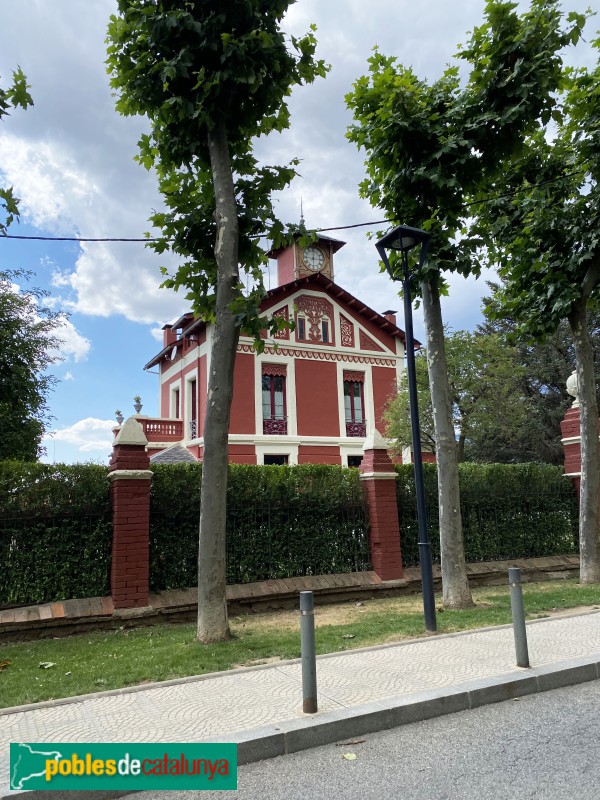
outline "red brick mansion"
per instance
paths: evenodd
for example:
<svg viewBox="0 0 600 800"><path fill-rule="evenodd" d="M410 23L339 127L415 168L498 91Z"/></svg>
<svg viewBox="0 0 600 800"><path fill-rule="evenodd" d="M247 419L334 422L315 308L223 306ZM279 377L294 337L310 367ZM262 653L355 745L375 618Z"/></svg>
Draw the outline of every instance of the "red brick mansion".
<svg viewBox="0 0 600 800"><path fill-rule="evenodd" d="M267 341L264 352L259 355L254 351L250 337L240 337L236 361L229 441L230 462L257 464L285 464L322 463L356 467L360 462L367 432L384 429L382 417L386 402L395 389L404 364L404 332L397 327L394 312L377 313L334 282L334 255L345 243L322 235L316 243L304 248L297 244L268 253L277 262L278 286L270 290L261 307L265 314L273 314L295 322L295 330L286 329ZM153 454L170 448L182 451L181 444L196 458L202 460L208 372L213 326L189 313L164 328L163 348L145 365L145 369L158 368L160 376L160 418L139 417Z"/></svg>

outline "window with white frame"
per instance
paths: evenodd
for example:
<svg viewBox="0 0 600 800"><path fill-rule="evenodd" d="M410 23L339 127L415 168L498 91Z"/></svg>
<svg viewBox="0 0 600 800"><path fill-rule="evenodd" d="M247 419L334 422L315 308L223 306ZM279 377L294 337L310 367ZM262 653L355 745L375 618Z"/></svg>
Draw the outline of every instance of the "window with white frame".
<svg viewBox="0 0 600 800"><path fill-rule="evenodd" d="M364 396L364 373L358 372L344 371L343 380L344 404L346 431L346 436L366 436L366 426Z"/></svg>
<svg viewBox="0 0 600 800"><path fill-rule="evenodd" d="M286 365L262 364L262 399L263 421L263 434L287 435L286 373Z"/></svg>

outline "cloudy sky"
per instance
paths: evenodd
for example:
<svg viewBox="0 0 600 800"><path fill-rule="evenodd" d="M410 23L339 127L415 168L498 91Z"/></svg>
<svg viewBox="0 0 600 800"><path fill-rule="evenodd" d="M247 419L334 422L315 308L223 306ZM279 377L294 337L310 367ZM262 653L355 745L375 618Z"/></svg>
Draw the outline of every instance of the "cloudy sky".
<svg viewBox="0 0 600 800"><path fill-rule="evenodd" d="M153 175L132 161L145 120L119 117L114 108L104 64L106 23L116 7L114 0L21 0L17 3L0 0L0 79L5 86L17 64L27 75L35 105L25 112L18 110L0 124L0 172L21 199L22 220L9 232L23 235L101 237L139 237L149 230L148 217L161 203ZM63 362L54 369L61 381L51 397L54 434L46 440L48 461L107 461L115 408L132 413L132 397L141 394L146 414L158 413L158 377L143 372L142 367L160 348L160 327L187 309L183 298L159 288L161 264L168 263L137 243L73 243L0 239L0 269L26 268L35 272L35 284L49 289L53 306L67 310L71 316L63 332ZM301 175L278 203L282 220L299 220L301 198L308 227L332 227L377 220L382 215L359 199L357 186L363 175L363 158L344 137L351 120L343 99L355 80L367 71L367 59L376 43L385 54L393 54L427 80L437 79L468 31L481 21L485 0L425 0L417 5L407 0L297 0L285 22L290 33L302 34L312 21L318 25L319 55L333 66L326 80L296 90L291 99L292 130L269 140L269 162L281 164L298 155ZM377 310L401 307L395 287L377 270L376 250L362 229L330 233L348 243L336 256L336 281ZM485 283L455 279L444 309L445 320L455 329L472 328L478 322ZM592 49L584 42L571 58L578 64L592 64ZM567 7L582 10L589 2L574 0ZM422 324L417 311L415 334L422 337ZM589 24L588 39L599 25Z"/></svg>

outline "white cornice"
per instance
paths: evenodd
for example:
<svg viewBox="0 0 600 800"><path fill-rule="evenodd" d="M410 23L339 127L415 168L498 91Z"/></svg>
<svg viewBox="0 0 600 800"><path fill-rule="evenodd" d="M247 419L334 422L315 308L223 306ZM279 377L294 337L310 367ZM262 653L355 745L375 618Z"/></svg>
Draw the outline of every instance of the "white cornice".
<svg viewBox="0 0 600 800"><path fill-rule="evenodd" d="M229 434L229 444L238 444L256 445L260 446L265 445L274 445L279 444L283 447L289 444L294 446L301 445L322 445L341 446L348 447L353 445L362 451L365 437L301 436L269 435ZM204 442L203 438L198 438L193 440L182 440L182 444L186 446L204 446ZM171 441L169 445L174 444Z"/></svg>
<svg viewBox="0 0 600 800"><path fill-rule="evenodd" d="M152 470L144 470L125 469L121 470L115 470L108 473L108 480L111 481L118 479L139 480L148 480L152 478L153 474Z"/></svg>
<svg viewBox="0 0 600 800"><path fill-rule="evenodd" d="M360 473L360 480L370 479L371 480L379 480L386 479L384 480L396 479L398 476L396 472L372 472L368 473Z"/></svg>

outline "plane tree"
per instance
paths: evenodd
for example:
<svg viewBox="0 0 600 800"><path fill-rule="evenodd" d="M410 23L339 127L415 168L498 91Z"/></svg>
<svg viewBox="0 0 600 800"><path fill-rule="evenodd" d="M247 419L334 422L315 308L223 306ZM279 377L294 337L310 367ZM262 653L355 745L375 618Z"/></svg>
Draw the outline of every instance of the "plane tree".
<svg viewBox="0 0 600 800"><path fill-rule="evenodd" d="M580 580L584 583L600 583L600 523L598 501L600 474L600 453L598 435L598 408L590 314L599 310L600 286L600 61L594 67L569 70L553 101L552 126L542 125L526 138L523 151L506 162L493 187L496 199L485 204L476 229L487 241L491 263L497 265L502 282L489 312L498 319L507 316L514 320L518 333L530 339L543 339L558 330L563 320L567 321L574 346L581 419L581 475L579 531L581 563ZM600 50L600 38L594 46Z"/></svg>
<svg viewBox="0 0 600 800"><path fill-rule="evenodd" d="M366 152L366 176L359 193L384 211L391 224L406 224L426 229L431 235L428 259L415 280L415 290L420 294L424 313L429 379L431 389L437 454L443 597L445 607L458 608L472 606L465 565L460 508L457 456L448 383L440 296L446 289L445 272L477 276L481 270L480 235L467 229L467 221L474 212L472 205L502 166L503 159L520 151L525 134L536 127L538 118L549 119L553 105L552 94L560 85L563 74L561 49L578 40L586 18L572 13L565 19L556 0L532 0L529 10L519 14L514 3L491 0L486 5L483 24L476 28L457 55L469 72L463 81L457 64L448 67L439 79L431 83L418 77L412 69L376 50L369 60L369 74L358 79L346 99L355 119L347 137Z"/></svg>
<svg viewBox="0 0 600 800"><path fill-rule="evenodd" d="M235 355L240 331L254 335L260 348L260 330L276 330L279 322L260 318L260 302L265 294L261 273L265 260L258 237L266 234L277 246L286 232L273 211L272 192L286 188L295 173L295 163L279 166L261 166L253 154L254 139L289 126L287 99L293 87L325 75L327 66L315 57L316 41L313 28L303 37L285 37L280 25L291 0L118 0L118 12L111 17L108 32L108 65L120 113L147 115L152 130L140 138L138 158L143 165L156 168L166 207L151 218L162 232L154 246L160 253L169 248L182 259L180 265L164 284L185 290L195 312L214 324L208 381L202 473L198 585L198 640L205 642L227 639L225 537L228 437ZM252 290L245 293L239 267L251 277Z"/></svg>

